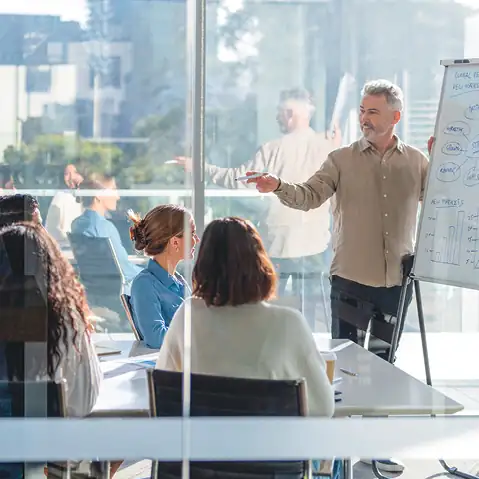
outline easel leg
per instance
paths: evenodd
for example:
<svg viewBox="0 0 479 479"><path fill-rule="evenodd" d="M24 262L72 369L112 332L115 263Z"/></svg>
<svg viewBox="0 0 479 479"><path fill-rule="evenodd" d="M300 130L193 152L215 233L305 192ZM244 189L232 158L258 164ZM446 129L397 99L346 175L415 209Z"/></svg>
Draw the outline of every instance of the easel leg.
<svg viewBox="0 0 479 479"><path fill-rule="evenodd" d="M415 279L413 280L415 293L417 307L418 317L421 339L423 354L424 363L426 379L426 383L430 386L432 386L428 351L426 335L425 323L422 304L422 297L421 297L419 281Z"/></svg>
<svg viewBox="0 0 479 479"><path fill-rule="evenodd" d="M416 300L419 324L422 345L426 379L427 385L432 386L432 382L430 370L429 358L426 337L426 333L424 317L422 303L422 299L420 291L420 285L418 280L414 279L414 285ZM458 470L457 467L449 466L443 459L439 459L440 464L447 472L453 476L465 479L479 479L478 477L463 472Z"/></svg>
<svg viewBox="0 0 479 479"><path fill-rule="evenodd" d="M404 275L401 288L401 291L396 319L396 328L395 326L388 359L390 363L394 362L395 357L398 346L400 333L402 331L405 320L406 312L405 304L406 302L407 290L410 280L409 276Z"/></svg>

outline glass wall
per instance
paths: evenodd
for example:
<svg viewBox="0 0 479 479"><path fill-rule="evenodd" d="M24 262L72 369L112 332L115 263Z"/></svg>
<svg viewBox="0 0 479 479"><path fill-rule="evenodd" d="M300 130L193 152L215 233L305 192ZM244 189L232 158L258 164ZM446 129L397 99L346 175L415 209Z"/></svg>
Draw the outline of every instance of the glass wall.
<svg viewBox="0 0 479 479"><path fill-rule="evenodd" d="M250 170L273 173L290 182L306 181L320 166L330 151L359 139L358 112L362 86L367 80L383 78L398 84L405 93L405 108L396 132L403 141L427 153L427 140L433 134L443 75L442 59L479 57L479 15L475 1L383 0L209 0L202 2L167 0L74 0L43 5L26 1L0 6L0 90L2 94L0 126L0 193L29 192L38 198L43 224L56 240L84 284L98 332L114 338L117 333L131 333L131 324L118 294L130 291L133 276L147 266L147 259L134 250L127 213L130 209L144 216L154 205L180 204L192 211L200 239L205 226L218 217L236 216L250 220L258 230L279 277L276 303L300 309L314 332L325 339L331 332L329 269L333 252L332 202L306 214L286 207L271 195L262 195L252 186L236 179ZM427 332L479 334L479 294L475 291L423 282L422 295ZM76 229L71 225L91 207L93 182L99 180L108 193L99 214L117 230L112 246L123 250L90 265L70 235L100 228L95 223ZM420 331L414 301L408 314L405 333ZM193 261L186 261L177 268L190 283ZM204 15L204 31L198 22Z"/></svg>
<svg viewBox="0 0 479 479"><path fill-rule="evenodd" d="M333 118L338 119L342 137L324 147L310 167L287 157L288 166L272 173L281 173L286 180L302 181L324 160L329 148L350 143L359 137L356 115L361 87L366 80L383 77L399 84L405 92L406 107L397 131L403 140L423 150L433 130L443 72L439 60L464 56L465 51L473 53L475 15L468 6L451 0L437 5L431 2L366 2L344 1L290 2L208 2L206 7L204 113L203 147L205 158L204 187L206 220L227 215L238 215L249 219L261 230L270 253L284 277L280 295L307 308L311 326L318 331L328 332L328 272L332 249L327 208L304 216L276 206L274 200L262 197L232 176L253 167L276 168L259 160L262 152L272 148L285 132L277 118L281 95L309 91L315 108L310 127L326 140ZM134 2L123 0L81 2L73 15L60 9L44 14L29 9L1 14L1 22L4 39L0 66L5 102L1 119L0 146L5 164L11 167L17 189L50 190L38 192L43 215L46 219L54 188L64 188L62 167L76 161L84 174L110 172L122 191L120 205L112 216L120 223L129 207L144 212L157 202L184 202L185 171L179 165L170 163L176 156L191 156L188 132L192 118L187 106L193 104L187 52L186 4L177 2ZM424 298L428 331L478 330L478 323L470 320L463 292L452 287L424 285ZM358 18L376 25L374 34L359 27ZM132 252L126 224L119 229L127 249ZM124 331L124 321L111 321L110 331ZM417 330L414 310L410 312L407 329ZM393 18L393 34L388 36L389 26L385 18ZM284 240L295 228L299 237ZM310 222L318 226L307 236ZM283 33L283 21L289 33ZM305 270L309 279L302 279Z"/></svg>

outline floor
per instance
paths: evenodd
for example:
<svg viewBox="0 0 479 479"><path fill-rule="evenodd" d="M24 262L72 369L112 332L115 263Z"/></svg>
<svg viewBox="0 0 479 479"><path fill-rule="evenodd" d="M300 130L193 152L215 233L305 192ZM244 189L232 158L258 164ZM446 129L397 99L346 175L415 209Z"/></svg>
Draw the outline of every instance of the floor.
<svg viewBox="0 0 479 479"><path fill-rule="evenodd" d="M448 475L442 468L438 461L434 460L415 460L411 461L403 460L406 468L403 474L395 477L401 477L401 479L420 479L453 478L454 476ZM151 461L145 460L131 464L127 464L119 470L115 476L115 479L145 479L150 477L151 465ZM460 471L472 474L479 474L479 460L469 460L471 461L448 459L449 465L458 467ZM358 462L354 465L354 479L372 479L375 477L371 470L371 466ZM387 473L392 477L395 475Z"/></svg>
<svg viewBox="0 0 479 479"><path fill-rule="evenodd" d="M464 405L464 409L460 414L479 415L479 333L462 334L458 333L430 333L427 338L431 371L433 386L448 396ZM405 333L402 338L400 347L396 365L421 380L425 377L422 355L421 341L417 334ZM401 475L401 479L426 479L451 477L442 468L438 461L434 459L416 460L409 460L401 458L406 466L405 472ZM133 464L127 464L115 475L115 479L148 478L150 473L150 461L141 461ZM457 467L464 472L479 475L479 444L477 457L470 460L455 460L451 458L446 458L449 464ZM354 467L354 479L369 479L374 477L370 466L357 461Z"/></svg>

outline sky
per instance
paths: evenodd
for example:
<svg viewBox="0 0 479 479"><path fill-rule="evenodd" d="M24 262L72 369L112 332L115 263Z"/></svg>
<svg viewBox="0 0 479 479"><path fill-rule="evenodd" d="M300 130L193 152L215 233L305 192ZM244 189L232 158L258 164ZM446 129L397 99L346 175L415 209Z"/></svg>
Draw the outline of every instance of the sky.
<svg viewBox="0 0 479 479"><path fill-rule="evenodd" d="M65 20L76 20L84 23L87 17L86 0L16 0L12 1L1 1L0 13L46 14L59 15ZM456 0L457 2L479 10L479 0Z"/></svg>
<svg viewBox="0 0 479 479"><path fill-rule="evenodd" d="M83 24L85 23L87 16L86 0L15 0L13 1L2 1L0 7L0 14L10 13L11 14L40 14L57 15L61 16L63 20L76 20Z"/></svg>

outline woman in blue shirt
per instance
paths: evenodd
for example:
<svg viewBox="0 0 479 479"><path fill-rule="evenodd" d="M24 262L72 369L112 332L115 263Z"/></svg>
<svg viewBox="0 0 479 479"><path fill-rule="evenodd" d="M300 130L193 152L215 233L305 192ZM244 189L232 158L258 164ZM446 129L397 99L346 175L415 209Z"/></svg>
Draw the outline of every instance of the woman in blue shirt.
<svg viewBox="0 0 479 479"><path fill-rule="evenodd" d="M194 221L189 212L181 206L173 205L161 205L154 208L142 219L139 215L129 212L129 217L133 224L129 231L137 251L143 251L151 258L146 268L136 276L132 284L130 301L134 320L137 330L147 346L156 349L160 348L173 316L185 297L190 295L191 291L185 280L176 270L178 263L186 257L192 258L195 246L198 240ZM189 222L189 229L185 232L185 225ZM190 251L184 251L187 246Z"/></svg>
<svg viewBox="0 0 479 479"><path fill-rule="evenodd" d="M97 195L89 196L84 196L80 199L86 208L82 215L77 218L72 222L71 231L73 234L96 238L108 238L110 239L123 275L127 283L130 283L142 269L130 261L128 257L128 253L123 245L119 232L112 222L108 221L105 215L109 212L116 210L119 197L117 190L115 179L110 176L97 175L82 182L81 189L86 190L99 190Z"/></svg>

